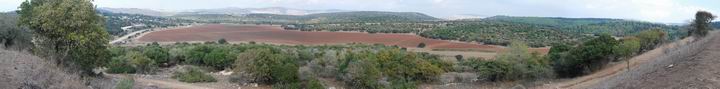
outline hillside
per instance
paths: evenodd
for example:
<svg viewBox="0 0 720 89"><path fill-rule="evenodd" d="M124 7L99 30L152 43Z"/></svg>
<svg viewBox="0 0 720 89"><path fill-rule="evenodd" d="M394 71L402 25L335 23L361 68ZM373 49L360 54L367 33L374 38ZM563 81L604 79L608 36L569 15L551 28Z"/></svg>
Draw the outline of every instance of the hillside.
<svg viewBox="0 0 720 89"><path fill-rule="evenodd" d="M660 28L672 33L680 28L677 26L673 26L657 23L629 20L618 19L602 18L573 18L551 17L525 17L503 16L495 16L487 18L481 20L484 21L494 21L516 23L520 24L537 25L553 27L563 31L580 33L585 34L600 34L607 33L620 36L631 35L640 31L649 29L654 28Z"/></svg>
<svg viewBox="0 0 720 89"><path fill-rule="evenodd" d="M0 84L3 88L12 89L92 89L84 85L85 82L81 80L79 75L75 74L67 73L63 71L56 66L38 57L24 53L17 52L0 49L0 58L3 58L0 61L0 79Z"/></svg>
<svg viewBox="0 0 720 89"><path fill-rule="evenodd" d="M245 14L241 15L219 14L191 14L177 15L172 17L185 19L202 21L209 22L251 22L284 23L334 23L357 22L397 22L422 21L441 20L421 13L409 12L390 12L368 11L355 11L353 12L346 12L324 13L304 15L289 15L267 14Z"/></svg>
<svg viewBox="0 0 720 89"><path fill-rule="evenodd" d="M167 12L152 10L147 9L133 8L110 8L105 7L101 8L96 8L105 12L119 13L130 14L146 15L151 16L171 16L176 14L178 13L172 12Z"/></svg>
<svg viewBox="0 0 720 89"><path fill-rule="evenodd" d="M335 9L327 10L312 10L296 9L280 7L276 7L258 8L240 8L230 7L228 8L208 9L201 9L182 12L177 13L180 14L188 15L197 14L221 14L234 15L255 14L267 14L288 15L304 15L322 13L343 12L345 12L345 10L333 10Z"/></svg>

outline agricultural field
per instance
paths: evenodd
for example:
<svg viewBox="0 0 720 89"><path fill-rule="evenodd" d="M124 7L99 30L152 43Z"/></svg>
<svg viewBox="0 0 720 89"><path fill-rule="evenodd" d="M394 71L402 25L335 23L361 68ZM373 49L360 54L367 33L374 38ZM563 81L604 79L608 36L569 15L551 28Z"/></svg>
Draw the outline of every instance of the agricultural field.
<svg viewBox="0 0 720 89"><path fill-rule="evenodd" d="M231 43L240 43L253 42L273 44L298 45L338 45L351 43L372 44L381 44L389 46L398 46L406 48L414 48L410 51L425 52L442 55L449 57L457 55L463 55L469 57L478 57L489 58L493 57L496 52L503 51L504 47L500 46L461 42L441 40L424 38L413 34L372 34L357 32L314 32L302 31L284 30L280 26L262 25L239 25L217 24L211 24L171 30L167 30L152 32L144 35L138 38L138 43L148 43L155 42L164 43L187 42L201 42L216 41L223 38ZM547 53L549 48L535 48L532 50L543 54ZM418 45L422 43L427 45L419 49Z"/></svg>

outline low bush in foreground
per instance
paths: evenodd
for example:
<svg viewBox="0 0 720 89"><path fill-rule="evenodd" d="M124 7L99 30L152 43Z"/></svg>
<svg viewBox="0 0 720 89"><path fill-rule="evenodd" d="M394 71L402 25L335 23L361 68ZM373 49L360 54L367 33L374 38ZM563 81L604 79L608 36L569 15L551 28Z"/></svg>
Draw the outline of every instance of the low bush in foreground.
<svg viewBox="0 0 720 89"><path fill-rule="evenodd" d="M206 74L197 68L191 67L187 68L186 68L184 72L175 72L173 76L172 77L179 80L179 81L184 82L192 83L201 82L216 82L217 80L213 77L209 75Z"/></svg>
<svg viewBox="0 0 720 89"><path fill-rule="evenodd" d="M116 86L115 85L115 89L133 89L134 83L134 79L129 77L130 78L127 78L120 80Z"/></svg>

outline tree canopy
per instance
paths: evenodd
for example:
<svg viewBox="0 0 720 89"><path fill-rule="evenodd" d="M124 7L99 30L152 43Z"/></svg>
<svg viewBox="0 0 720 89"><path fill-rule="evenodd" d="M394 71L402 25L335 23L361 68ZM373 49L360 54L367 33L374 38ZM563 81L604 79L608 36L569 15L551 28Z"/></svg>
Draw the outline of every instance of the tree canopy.
<svg viewBox="0 0 720 89"><path fill-rule="evenodd" d="M74 66L84 71L89 73L91 69L100 65L109 59L107 49L109 37L110 37L103 27L104 22L102 17L96 14L95 7L91 2L91 0L29 0L21 3L20 10L16 12L20 15L19 22L22 26L29 28L35 34L34 38L37 50L35 52L42 55L50 57L53 59L59 59L57 62L70 66Z"/></svg>

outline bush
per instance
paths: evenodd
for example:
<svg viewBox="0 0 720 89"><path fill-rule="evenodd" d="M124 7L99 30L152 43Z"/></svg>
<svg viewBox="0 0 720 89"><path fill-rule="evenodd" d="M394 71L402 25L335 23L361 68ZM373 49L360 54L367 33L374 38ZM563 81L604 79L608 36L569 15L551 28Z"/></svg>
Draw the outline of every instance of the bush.
<svg viewBox="0 0 720 89"><path fill-rule="evenodd" d="M130 77L126 78L125 78L119 81L115 88L116 89L133 89L134 83L134 79Z"/></svg>
<svg viewBox="0 0 720 89"><path fill-rule="evenodd" d="M636 35L636 36L639 40L641 45L640 50L644 52L644 51L648 51L653 49L657 46L663 43L667 38L667 34L660 29L652 29L644 31L643 31Z"/></svg>
<svg viewBox="0 0 720 89"><path fill-rule="evenodd" d="M133 51L126 54L125 57L134 68L136 68L137 71L143 73L149 73L153 71L156 67L156 63L152 60L144 55L141 54Z"/></svg>
<svg viewBox="0 0 720 89"><path fill-rule="evenodd" d="M417 47L419 48L423 48L427 45L424 43L419 43Z"/></svg>
<svg viewBox="0 0 720 89"><path fill-rule="evenodd" d="M316 79L311 79L313 80L309 80L306 85L307 86L306 89L326 89L324 85L319 81Z"/></svg>
<svg viewBox="0 0 720 89"><path fill-rule="evenodd" d="M461 55L456 55L455 57L458 62L462 62L463 60L463 56Z"/></svg>
<svg viewBox="0 0 720 89"><path fill-rule="evenodd" d="M335 76L337 73L337 67L339 62L338 60L338 56L336 51L326 51L322 56L322 57L311 61L308 65L310 68L310 70L316 74L317 74L321 77L328 78L336 77Z"/></svg>
<svg viewBox="0 0 720 89"><path fill-rule="evenodd" d="M553 72L549 63L546 59L540 57L536 54L529 53L528 46L523 43L517 42L512 42L510 46L510 50L497 56L495 60L469 60L464 64L472 67L477 70L479 76L486 79L490 81L501 81L510 80L508 81L517 80L532 80L537 79L550 78L553 76Z"/></svg>
<svg viewBox="0 0 720 89"><path fill-rule="evenodd" d="M342 72L345 72L341 77L344 82L349 85L350 85L354 88L361 89L377 89L382 88L381 83L380 85L379 81L382 76L379 68L374 67L378 64L376 64L371 62L363 61L359 61L355 62L352 62L348 64L347 70Z"/></svg>
<svg viewBox="0 0 720 89"><path fill-rule="evenodd" d="M108 73L135 73L136 71L135 67L132 66L128 61L129 60L123 59L126 57L116 57L112 59L111 59L110 63L107 63L110 65L106 66L109 68L105 71Z"/></svg>
<svg viewBox="0 0 720 89"><path fill-rule="evenodd" d="M234 66L236 72L243 72L248 73L253 76L255 81L257 81L271 84L280 83L293 83L299 81L298 75L298 66L294 64L293 60L283 54L278 54L274 53L269 49L261 48L259 49L252 49L245 52L239 55Z"/></svg>
<svg viewBox="0 0 720 89"><path fill-rule="evenodd" d="M203 64L214 68L217 70L221 70L225 68L230 66L234 60L233 60L234 58L227 57L229 56L229 52L227 50L221 49L214 49L213 51L205 55L205 56L203 59Z"/></svg>
<svg viewBox="0 0 720 89"><path fill-rule="evenodd" d="M227 40L224 38L222 38L218 40L217 43L222 44L228 44Z"/></svg>
<svg viewBox="0 0 720 89"><path fill-rule="evenodd" d="M550 49L549 57L552 61L552 65L558 77L573 77L585 74L596 70L607 64L611 60L616 57L621 55L617 52L616 48L620 42L616 40L612 37L606 34L596 38L588 41L576 48L562 45Z"/></svg>
<svg viewBox="0 0 720 89"><path fill-rule="evenodd" d="M168 66L169 60L169 55L168 50L163 48L158 45L149 45L151 46L146 46L143 51L143 54L154 61L158 64L161 64L163 66Z"/></svg>
<svg viewBox="0 0 720 89"><path fill-rule="evenodd" d="M217 80L213 77L209 75L206 74L199 69L194 67L187 67L184 72L175 72L173 76L172 77L179 80L179 81L184 82L192 83L201 82L216 82Z"/></svg>

